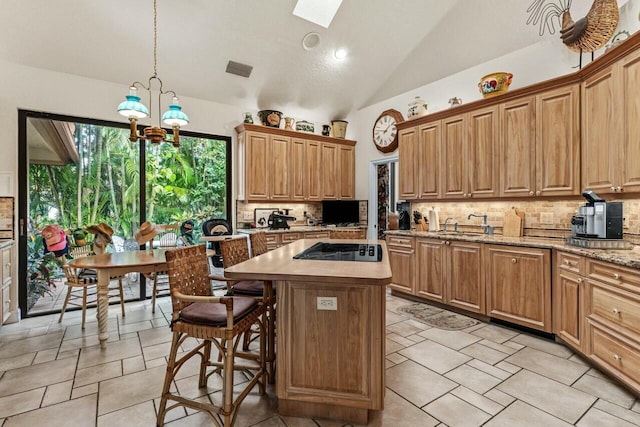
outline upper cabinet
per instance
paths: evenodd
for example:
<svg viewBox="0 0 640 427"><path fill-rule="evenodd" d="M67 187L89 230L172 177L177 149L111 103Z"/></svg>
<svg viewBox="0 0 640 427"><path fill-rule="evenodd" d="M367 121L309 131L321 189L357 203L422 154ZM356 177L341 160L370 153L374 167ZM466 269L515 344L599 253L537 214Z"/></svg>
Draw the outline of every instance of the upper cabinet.
<svg viewBox="0 0 640 427"><path fill-rule="evenodd" d="M355 199L355 158L354 149L355 141L339 139L254 125L243 124L237 127L239 154L239 190L238 199L252 201L320 201L324 199Z"/></svg>
<svg viewBox="0 0 640 427"><path fill-rule="evenodd" d="M600 193L640 192L640 164L637 160L640 155L640 127L640 106L637 95L640 90L640 51L636 51L597 73L587 78L582 85L582 159L584 166L582 172L583 186Z"/></svg>

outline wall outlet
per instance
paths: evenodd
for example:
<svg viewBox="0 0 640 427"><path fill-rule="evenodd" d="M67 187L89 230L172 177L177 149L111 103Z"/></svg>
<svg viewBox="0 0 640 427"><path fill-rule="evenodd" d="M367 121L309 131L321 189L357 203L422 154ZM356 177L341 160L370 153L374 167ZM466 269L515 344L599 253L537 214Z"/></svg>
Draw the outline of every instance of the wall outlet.
<svg viewBox="0 0 640 427"><path fill-rule="evenodd" d="M623 229L628 229L629 227L628 222L626 217L623 217Z"/></svg>
<svg viewBox="0 0 640 427"><path fill-rule="evenodd" d="M252 220L254 216L252 212L243 212L243 219L246 220Z"/></svg>
<svg viewBox="0 0 640 427"><path fill-rule="evenodd" d="M543 224L553 224L554 222L554 216L553 212L542 212L540 215L540 223Z"/></svg>
<svg viewBox="0 0 640 427"><path fill-rule="evenodd" d="M337 297L317 297L317 310L337 310Z"/></svg>

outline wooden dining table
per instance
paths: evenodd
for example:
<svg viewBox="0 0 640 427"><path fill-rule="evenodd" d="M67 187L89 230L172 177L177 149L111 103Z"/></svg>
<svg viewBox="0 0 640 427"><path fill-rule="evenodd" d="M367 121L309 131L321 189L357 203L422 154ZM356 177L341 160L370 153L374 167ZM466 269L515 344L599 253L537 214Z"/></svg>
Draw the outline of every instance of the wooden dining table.
<svg viewBox="0 0 640 427"><path fill-rule="evenodd" d="M68 263L71 267L83 269L93 269L97 271L97 315L99 334L99 339L101 348L106 348L106 344L108 337L108 309L109 301L108 288L111 277L120 276L130 272L149 273L167 271L167 265L165 255L166 249L154 249L153 251L145 250L120 252L89 256L72 260Z"/></svg>

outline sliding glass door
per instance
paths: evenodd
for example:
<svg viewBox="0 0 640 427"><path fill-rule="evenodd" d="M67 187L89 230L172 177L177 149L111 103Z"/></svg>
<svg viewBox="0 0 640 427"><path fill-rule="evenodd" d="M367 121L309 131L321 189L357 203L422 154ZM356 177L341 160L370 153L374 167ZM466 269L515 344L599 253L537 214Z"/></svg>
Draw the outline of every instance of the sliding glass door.
<svg viewBox="0 0 640 427"><path fill-rule="evenodd" d="M22 317L60 311L66 291L61 263L81 254L83 245L90 246L92 236L83 231L87 226L104 222L113 229L113 243L107 250L120 251L131 248L130 242L141 223L148 220L158 224L178 224L190 218L197 224L210 217L230 218L230 137L183 133L181 146L177 149L167 144L153 145L142 142L131 143L127 126L123 124L21 111L19 117L19 177L20 181L19 202L20 229L18 237L20 254L19 281L19 299ZM50 251L41 232L50 225L59 226L67 235L66 249ZM124 297L129 300L143 298L149 294L137 274L127 275Z"/></svg>

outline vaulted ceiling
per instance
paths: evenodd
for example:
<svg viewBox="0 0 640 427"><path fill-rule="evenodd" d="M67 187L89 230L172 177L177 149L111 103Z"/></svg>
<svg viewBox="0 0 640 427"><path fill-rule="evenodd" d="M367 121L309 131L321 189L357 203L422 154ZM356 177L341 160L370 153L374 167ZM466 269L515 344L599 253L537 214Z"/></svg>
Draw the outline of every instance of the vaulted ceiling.
<svg viewBox="0 0 640 427"><path fill-rule="evenodd" d="M268 108L280 109L293 105L310 110L320 110L337 117L460 71L540 41L538 28L526 25L528 0L507 1L503 0L344 0L329 28L324 28L292 15L296 0L158 0L158 74L166 86L181 95L232 105L249 110ZM123 84L123 96L133 80L145 81L153 72L153 31L152 0L120 0L98 1L76 0L2 0L0 35L0 58L21 64ZM224 73L229 60L253 65L253 71L249 79ZM318 47L311 50L302 49L302 38L311 31L321 35ZM337 47L345 47L350 54L341 62L332 55ZM588 5L591 1L575 0Z"/></svg>

